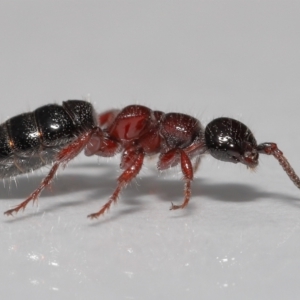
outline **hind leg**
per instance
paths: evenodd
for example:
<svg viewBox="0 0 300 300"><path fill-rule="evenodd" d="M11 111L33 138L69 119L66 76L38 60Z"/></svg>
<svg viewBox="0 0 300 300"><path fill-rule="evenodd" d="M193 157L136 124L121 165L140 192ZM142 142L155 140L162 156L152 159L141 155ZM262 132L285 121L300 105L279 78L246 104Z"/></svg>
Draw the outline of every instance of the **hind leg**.
<svg viewBox="0 0 300 300"><path fill-rule="evenodd" d="M42 181L38 188L33 191L26 200L21 203L15 207L4 212L5 215L13 215L13 213L18 213L19 210L25 210L28 203L32 201L33 203L37 200L41 193L46 187L50 185L58 169L61 165L65 167L67 163L75 157L81 152L88 142L91 136L91 132L89 132L83 135L82 135L76 140L63 149L58 153L56 163L55 161L53 165L48 174Z"/></svg>

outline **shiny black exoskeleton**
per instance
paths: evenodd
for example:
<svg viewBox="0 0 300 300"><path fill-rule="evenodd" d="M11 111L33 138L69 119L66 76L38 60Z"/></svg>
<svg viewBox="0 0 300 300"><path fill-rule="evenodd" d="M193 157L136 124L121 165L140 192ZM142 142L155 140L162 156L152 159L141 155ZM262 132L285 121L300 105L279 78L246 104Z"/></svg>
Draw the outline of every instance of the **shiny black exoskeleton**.
<svg viewBox="0 0 300 300"><path fill-rule="evenodd" d="M15 176L19 174L25 173L51 163L56 160L57 153L64 147L72 142L82 133L95 127L97 123L95 114L92 105L86 101L74 100L67 100L62 105L52 104L46 105L39 108L32 112L21 114L11 118L4 123L0 125L0 178Z"/></svg>

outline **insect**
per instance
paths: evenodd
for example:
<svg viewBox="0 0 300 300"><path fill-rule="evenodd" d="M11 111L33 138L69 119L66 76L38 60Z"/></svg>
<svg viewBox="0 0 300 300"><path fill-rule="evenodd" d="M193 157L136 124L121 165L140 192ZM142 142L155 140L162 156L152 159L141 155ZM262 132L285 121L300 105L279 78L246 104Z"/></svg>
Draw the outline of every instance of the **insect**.
<svg viewBox="0 0 300 300"><path fill-rule="evenodd" d="M120 152L121 158L120 167L123 173L118 177L116 188L107 202L96 212L87 216L92 219L97 218L105 213L117 200L120 193L140 172L145 157L151 155L158 154L157 170L164 170L179 165L183 174L184 188L184 201L179 205L172 204L170 210L182 209L187 206L191 196L191 184L194 174L198 167L202 156L206 153L221 161L236 163L241 163L252 169L258 165L259 154L265 154L274 156L295 185L300 189L300 180L283 154L278 148L276 144L270 142L258 144L249 128L239 121L229 118L218 118L213 120L204 128L198 120L191 116L180 113L164 113L139 105L130 105L120 110L111 110L97 115L89 102L78 100L67 100L60 105L50 104L39 108L32 112L17 115L0 125L0 177L7 178L30 172L50 163L52 166L48 174L37 188L21 203L13 208L6 211L5 215L11 215L26 207L29 202L35 202L45 187L50 184L59 167L63 167L83 150L87 156L97 155L103 157L111 157Z"/></svg>

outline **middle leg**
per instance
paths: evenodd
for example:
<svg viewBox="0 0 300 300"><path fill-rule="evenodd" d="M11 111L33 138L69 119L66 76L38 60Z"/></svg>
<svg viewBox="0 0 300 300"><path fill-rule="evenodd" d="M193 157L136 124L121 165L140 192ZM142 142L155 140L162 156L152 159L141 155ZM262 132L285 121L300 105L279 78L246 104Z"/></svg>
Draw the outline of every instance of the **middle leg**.
<svg viewBox="0 0 300 300"><path fill-rule="evenodd" d="M102 207L98 212L88 215L88 218L94 219L104 214L109 209L112 204L116 202L121 191L126 185L132 181L132 179L136 177L140 171L142 167L145 154L142 149L136 149L132 148L124 151L122 156L121 167L125 169L123 173L119 177L117 186L115 190L108 201Z"/></svg>

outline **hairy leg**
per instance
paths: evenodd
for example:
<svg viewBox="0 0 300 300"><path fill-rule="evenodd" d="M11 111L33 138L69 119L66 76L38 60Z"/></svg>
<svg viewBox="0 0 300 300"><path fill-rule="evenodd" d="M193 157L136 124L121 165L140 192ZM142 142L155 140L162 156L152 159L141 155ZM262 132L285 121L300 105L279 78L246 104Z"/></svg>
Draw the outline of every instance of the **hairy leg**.
<svg viewBox="0 0 300 300"><path fill-rule="evenodd" d="M132 149L128 151L125 150L122 157L121 165L125 170L119 177L117 181L118 182L117 186L115 190L109 199L102 207L98 212L88 215L88 218L94 219L104 214L110 208L113 203L116 203L120 193L125 186L129 183L137 176L140 171L142 167L145 154L142 149Z"/></svg>
<svg viewBox="0 0 300 300"><path fill-rule="evenodd" d="M77 139L66 147L64 148L58 153L57 158L53 165L48 174L42 181L38 188L33 191L28 197L28 198L21 203L15 207L3 213L6 215L13 215L13 213L18 213L19 210L24 210L29 202L33 201L33 203L37 200L41 193L46 187L50 185L60 165L64 168L68 162L78 155L81 152L88 142L91 135L91 131L87 133L82 135Z"/></svg>

